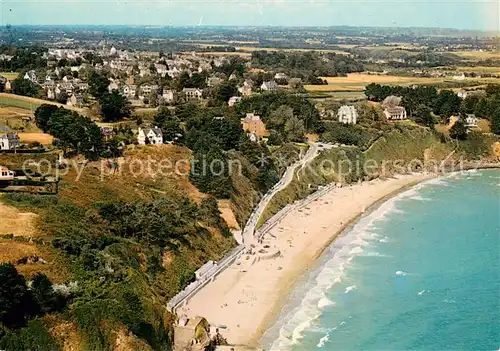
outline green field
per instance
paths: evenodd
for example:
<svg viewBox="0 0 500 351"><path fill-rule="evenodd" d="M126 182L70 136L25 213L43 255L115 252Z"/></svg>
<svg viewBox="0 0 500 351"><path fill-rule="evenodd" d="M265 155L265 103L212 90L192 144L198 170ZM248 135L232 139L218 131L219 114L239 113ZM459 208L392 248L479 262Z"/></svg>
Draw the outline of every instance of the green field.
<svg viewBox="0 0 500 351"><path fill-rule="evenodd" d="M22 99L14 98L12 97L0 96L0 105L16 107L32 111L36 110L41 104L41 103L36 102L26 101Z"/></svg>

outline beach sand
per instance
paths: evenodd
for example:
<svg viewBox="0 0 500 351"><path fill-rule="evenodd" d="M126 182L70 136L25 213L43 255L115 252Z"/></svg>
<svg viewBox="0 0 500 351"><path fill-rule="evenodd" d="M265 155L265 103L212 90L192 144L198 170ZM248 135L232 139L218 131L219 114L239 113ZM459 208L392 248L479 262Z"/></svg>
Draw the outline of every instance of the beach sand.
<svg viewBox="0 0 500 351"><path fill-rule="evenodd" d="M266 329L270 327L277 317L284 301L296 281L315 261L323 251L344 229L372 206L377 204L407 187L429 178L429 175L418 174L402 176L384 181L376 180L341 188L336 188L314 201L287 214L269 233L275 237L268 241L270 245L278 247L282 256L273 259L263 260L250 264L256 257L244 255L238 264L234 264L219 275L214 282L209 284L191 299L186 308L177 313L185 313L191 316L204 316L212 324L228 326L220 331L230 344L238 345L259 346L259 340Z"/></svg>

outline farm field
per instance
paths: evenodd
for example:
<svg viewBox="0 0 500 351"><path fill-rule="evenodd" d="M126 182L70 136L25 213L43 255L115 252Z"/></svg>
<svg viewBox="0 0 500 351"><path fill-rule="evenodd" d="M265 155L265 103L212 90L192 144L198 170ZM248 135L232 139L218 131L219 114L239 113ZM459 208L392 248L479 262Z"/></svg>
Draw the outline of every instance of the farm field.
<svg viewBox="0 0 500 351"><path fill-rule="evenodd" d="M499 59L500 61L500 52L498 51L457 51L455 52L449 52L451 53L464 58L472 60L478 60L495 59Z"/></svg>
<svg viewBox="0 0 500 351"><path fill-rule="evenodd" d="M366 86L371 83L375 83L385 85L398 85L407 86L411 85L436 84L447 82L459 82L453 80L450 78L433 78L409 77L385 75L372 75L364 73L353 73L345 77L320 77L328 81L328 85L304 85L305 89L310 92L350 92L363 91ZM472 81L485 84L490 83L500 83L500 79L494 78L483 78L479 79L475 78L471 78L460 82Z"/></svg>
<svg viewBox="0 0 500 351"><path fill-rule="evenodd" d="M21 142L25 143L29 143L38 142L41 144L46 145L51 145L54 138L50 135L45 133L39 132L22 132L18 134Z"/></svg>
<svg viewBox="0 0 500 351"><path fill-rule="evenodd" d="M457 67L456 70L460 72L470 72L481 73L496 74L500 74L500 67L491 67L479 66L475 66L473 67Z"/></svg>
<svg viewBox="0 0 500 351"><path fill-rule="evenodd" d="M9 80L15 80L19 75L19 73L15 72L0 72L0 76L2 76L8 79Z"/></svg>
<svg viewBox="0 0 500 351"><path fill-rule="evenodd" d="M0 93L0 105L12 107L16 107L34 112L40 105L45 104L50 104L54 105L78 112L78 113L85 114L85 109L70 106L62 105L62 104L46 100L6 93Z"/></svg>

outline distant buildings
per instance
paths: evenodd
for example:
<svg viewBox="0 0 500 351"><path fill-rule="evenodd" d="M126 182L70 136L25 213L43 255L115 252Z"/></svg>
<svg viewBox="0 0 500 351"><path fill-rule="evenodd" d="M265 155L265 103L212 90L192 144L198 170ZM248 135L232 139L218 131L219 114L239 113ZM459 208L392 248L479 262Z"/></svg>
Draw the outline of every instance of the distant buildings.
<svg viewBox="0 0 500 351"><path fill-rule="evenodd" d="M244 131L248 133L248 134L251 139L256 138L261 138L269 134L268 133L266 127L264 123L259 116L252 113L247 113L245 118L241 120Z"/></svg>
<svg viewBox="0 0 500 351"><path fill-rule="evenodd" d="M82 105L83 103L83 95L79 94L72 94L72 96L67 99L66 105L71 106L77 107Z"/></svg>
<svg viewBox="0 0 500 351"><path fill-rule="evenodd" d="M163 144L163 135L161 129L157 127L153 127L155 128L140 128L139 127L137 140L139 145L152 144Z"/></svg>
<svg viewBox="0 0 500 351"><path fill-rule="evenodd" d="M36 74L37 73L33 70L26 72L23 78L30 81L34 84L37 84L38 82Z"/></svg>
<svg viewBox="0 0 500 351"><path fill-rule="evenodd" d="M0 165L0 180L10 180L14 179L15 173L14 171L11 171L6 167Z"/></svg>
<svg viewBox="0 0 500 351"><path fill-rule="evenodd" d="M275 91L279 89L279 88L278 84L274 81L270 81L266 82L263 82L261 86L261 89L264 91Z"/></svg>
<svg viewBox="0 0 500 351"><path fill-rule="evenodd" d="M228 104L229 107L233 107L234 105L242 100L242 98L237 96L234 96L229 99Z"/></svg>
<svg viewBox="0 0 500 351"><path fill-rule="evenodd" d="M184 88L182 91L185 98L187 100L197 99L198 100L202 99L203 93L203 91L197 88Z"/></svg>
<svg viewBox="0 0 500 351"><path fill-rule="evenodd" d="M401 106L397 106L393 107L388 107L383 111L384 115L387 120L406 120L407 118L407 113L405 108Z"/></svg>
<svg viewBox="0 0 500 351"><path fill-rule="evenodd" d="M5 133L7 134L0 135L0 150L13 150L19 147L20 146L19 137L16 133Z"/></svg>
<svg viewBox="0 0 500 351"><path fill-rule="evenodd" d="M339 108L337 115L338 120L340 123L349 124L355 124L357 123L358 113L355 107L351 105L344 105Z"/></svg>
<svg viewBox="0 0 500 351"><path fill-rule="evenodd" d="M467 114L466 118L465 119L465 126L470 128L477 127L479 119L473 114Z"/></svg>

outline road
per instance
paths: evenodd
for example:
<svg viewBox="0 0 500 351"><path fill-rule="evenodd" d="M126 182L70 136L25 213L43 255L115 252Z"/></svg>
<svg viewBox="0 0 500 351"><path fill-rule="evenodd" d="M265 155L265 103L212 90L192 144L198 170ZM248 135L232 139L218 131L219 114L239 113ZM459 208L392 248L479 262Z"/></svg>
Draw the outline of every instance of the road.
<svg viewBox="0 0 500 351"><path fill-rule="evenodd" d="M311 143L309 148L303 157L287 168L281 179L271 190L266 193L257 206L257 207L252 213L242 233L243 243L247 246L256 243L255 231L260 218L273 197L279 192L284 189L290 184L294 177L295 172L300 166L301 170L304 167L318 155L320 150L332 148L336 146L322 143Z"/></svg>

